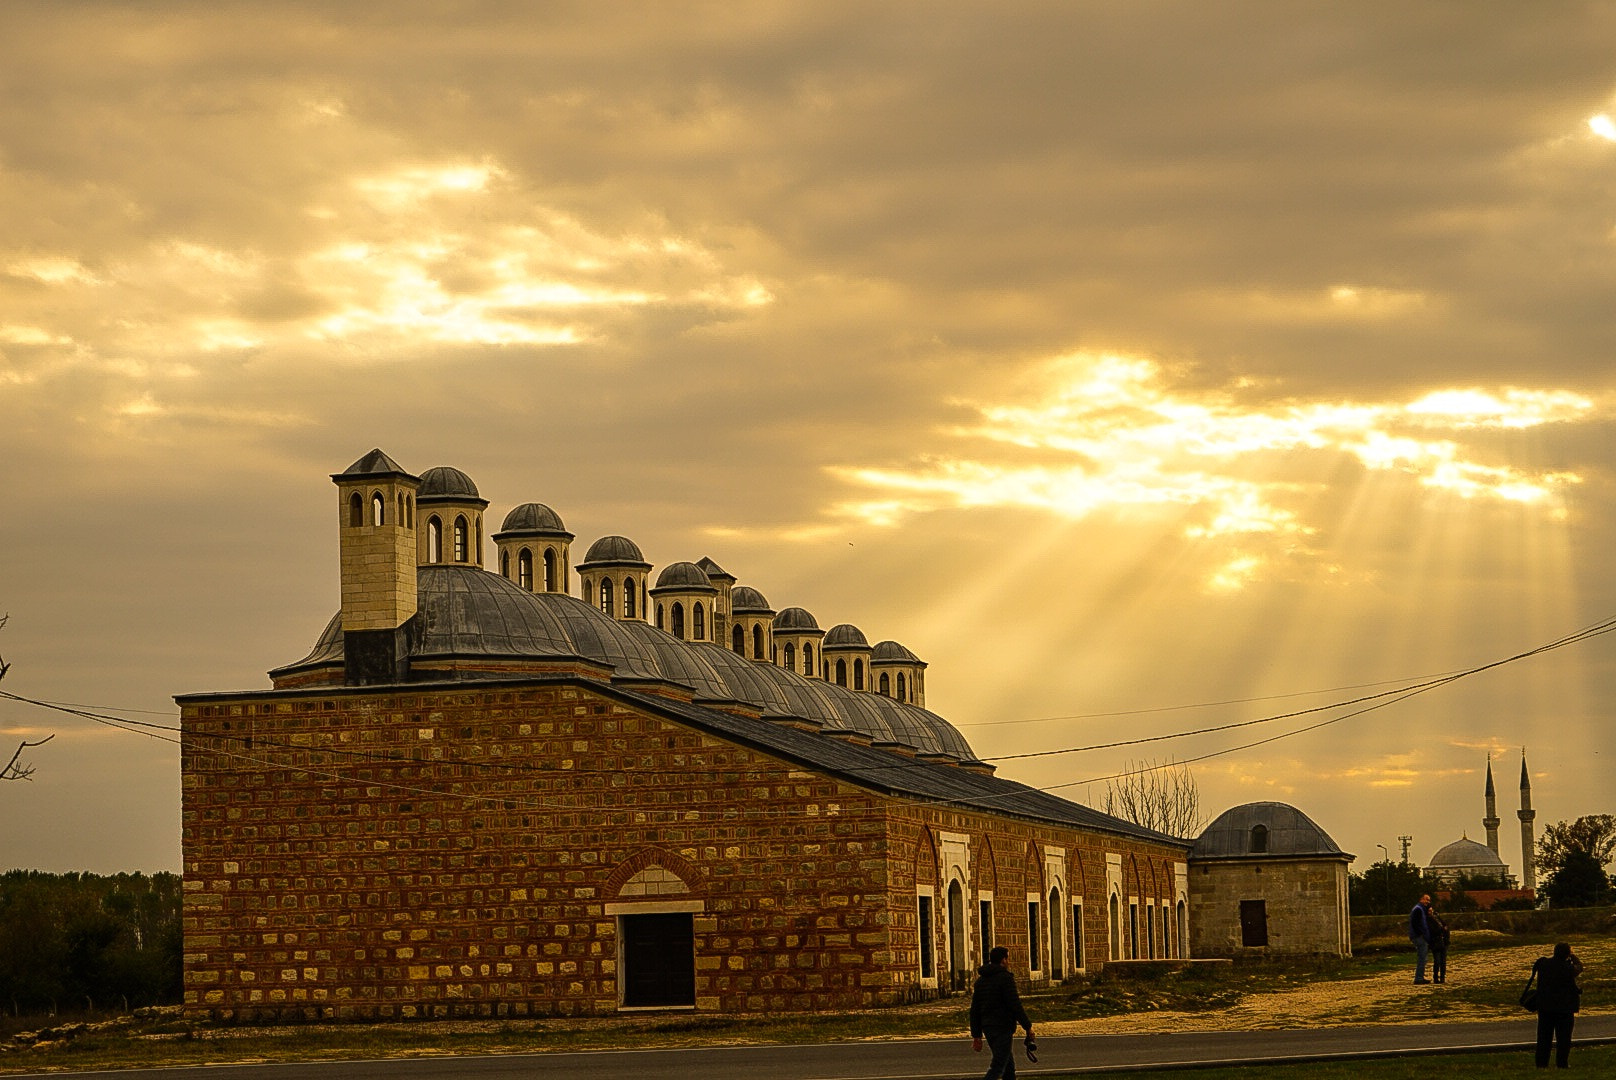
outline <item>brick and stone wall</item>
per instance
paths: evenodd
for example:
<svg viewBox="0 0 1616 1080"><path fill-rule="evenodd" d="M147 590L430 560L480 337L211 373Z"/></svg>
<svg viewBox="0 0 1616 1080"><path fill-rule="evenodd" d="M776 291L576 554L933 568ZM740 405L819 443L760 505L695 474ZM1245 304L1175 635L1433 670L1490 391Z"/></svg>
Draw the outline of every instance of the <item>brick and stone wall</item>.
<svg viewBox="0 0 1616 1080"><path fill-rule="evenodd" d="M1197 956L1225 956L1247 953L1350 955L1350 924L1347 903L1347 862L1343 859L1273 857L1238 860L1211 860L1192 864L1190 874L1192 949ZM1253 948L1242 945L1241 902L1264 900L1267 946Z"/></svg>
<svg viewBox="0 0 1616 1080"><path fill-rule="evenodd" d="M1048 895L1048 852L1065 861L1065 907L1080 892L1089 971L1106 958L1105 859L1121 851L1147 888L1171 901L1172 864L1182 850L885 796L703 732L573 678L554 682L355 691L318 688L182 699L186 1006L222 1018L596 1015L620 1008L617 910L645 899L632 883L649 867L677 910L694 911L695 1009L705 1011L828 1010L891 1002L948 990L919 980L918 888L929 884L942 899L947 881L919 881L917 850L947 837L970 852L968 924L984 885L994 898L994 939L1027 966L1026 894ZM937 903L930 932L944 963L947 912ZM1066 970L1072 975L1072 928L1064 923Z"/></svg>

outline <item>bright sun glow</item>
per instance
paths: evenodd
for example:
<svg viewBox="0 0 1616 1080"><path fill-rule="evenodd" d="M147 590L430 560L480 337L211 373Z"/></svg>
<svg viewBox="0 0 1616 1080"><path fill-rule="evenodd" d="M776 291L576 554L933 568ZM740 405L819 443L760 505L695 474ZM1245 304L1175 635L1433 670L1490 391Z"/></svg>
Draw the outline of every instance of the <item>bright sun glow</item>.
<svg viewBox="0 0 1616 1080"><path fill-rule="evenodd" d="M1517 430L1586 419L1595 407L1588 399L1560 390L1455 388L1428 393L1413 402L1293 401L1280 408L1252 409L1224 391L1178 391L1148 359L1078 353L1052 361L1040 371L1019 402L967 403L980 421L952 433L1002 447L970 457L933 457L904 468L849 467L838 471L848 480L881 491L880 497L840 509L869 523L892 524L909 514L947 508L1002 507L1033 509L1075 519L1106 511L1150 511L1189 515L1182 532L1194 540L1264 536L1282 552L1303 552L1315 530L1286 505L1296 496L1321 491L1321 481L1262 479L1312 454L1326 464L1345 455L1367 471L1404 475L1424 488L1461 497L1549 507L1551 520L1563 516L1561 493L1581 478L1564 471L1534 471L1484 459L1464 441L1475 430ZM1215 573L1209 584L1216 591L1236 590L1262 572L1263 560L1242 551ZM1024 461L1022 451L1032 452L1037 462Z"/></svg>
<svg viewBox="0 0 1616 1080"><path fill-rule="evenodd" d="M1588 126L1593 133L1607 140L1616 141L1616 124L1608 115L1600 114L1588 119Z"/></svg>

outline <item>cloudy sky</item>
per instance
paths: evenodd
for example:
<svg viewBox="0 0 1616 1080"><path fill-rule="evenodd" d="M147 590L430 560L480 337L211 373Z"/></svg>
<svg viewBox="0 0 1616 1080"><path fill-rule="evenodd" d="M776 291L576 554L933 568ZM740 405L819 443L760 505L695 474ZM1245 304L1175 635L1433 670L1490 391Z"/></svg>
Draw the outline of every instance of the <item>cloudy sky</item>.
<svg viewBox="0 0 1616 1080"><path fill-rule="evenodd" d="M709 555L772 601L903 642L928 661L928 702L1012 777L1093 801L1130 762L1190 759L1208 814L1257 798L1296 803L1366 865L1407 835L1416 861L1479 826L1487 755L1498 761L1507 863L1521 868L1511 809L1524 745L1541 822L1612 810L1614 638L1599 636L1426 690L1194 736L1089 751L1082 747L1274 718L1411 686L1523 653L1616 617L1616 8L1567 4L1039 3L387 4L19 2L0 7L0 607L7 692L168 725L175 693L265 688L267 669L301 657L338 604L333 474L376 446L413 471L454 464L477 480L493 522L528 499L553 505L583 546L607 532L632 536L656 564ZM179 776L171 742L0 700L0 758L28 738L32 781L0 784L0 866L62 870L179 869Z"/></svg>

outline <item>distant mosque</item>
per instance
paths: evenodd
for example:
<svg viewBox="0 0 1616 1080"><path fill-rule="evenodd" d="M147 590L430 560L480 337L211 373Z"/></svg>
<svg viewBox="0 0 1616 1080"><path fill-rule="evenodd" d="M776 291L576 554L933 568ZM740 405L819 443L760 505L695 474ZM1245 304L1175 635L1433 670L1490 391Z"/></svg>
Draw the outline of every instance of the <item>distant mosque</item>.
<svg viewBox="0 0 1616 1080"><path fill-rule="evenodd" d="M1426 870L1449 884L1458 884L1461 878L1497 878L1508 888L1515 888L1515 880L1500 855L1498 833L1501 820L1497 813L1495 785L1489 757L1487 766L1485 790L1485 816L1482 822L1486 835L1485 845L1464 837L1441 848L1431 858ZM1522 862L1522 887L1534 893L1536 886L1533 827L1536 812L1532 809L1529 774L1523 750L1520 777L1520 808L1517 812L1521 828Z"/></svg>

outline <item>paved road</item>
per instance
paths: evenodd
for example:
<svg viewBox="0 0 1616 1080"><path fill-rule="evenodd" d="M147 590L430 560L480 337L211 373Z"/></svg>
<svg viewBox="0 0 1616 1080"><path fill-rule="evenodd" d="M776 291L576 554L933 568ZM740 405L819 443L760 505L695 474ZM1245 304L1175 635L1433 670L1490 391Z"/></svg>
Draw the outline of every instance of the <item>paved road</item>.
<svg viewBox="0 0 1616 1080"><path fill-rule="evenodd" d="M190 1080L538 1080L584 1077L593 1080L752 1080L957 1080L981 1075L987 1056L973 1054L966 1039L769 1047L470 1056L291 1064L212 1066L74 1074L75 1080L174 1080L177 1073ZM1508 1021L1253 1032L1219 1032L1122 1036L1078 1036L1041 1039L1038 1065L1027 1065L1018 1044L1018 1075L1081 1072L1108 1073L1148 1067L1269 1062L1517 1049L1524 1053L1535 1036L1535 1019L1524 1014ZM1616 1042L1616 1014L1578 1017L1575 1041Z"/></svg>

